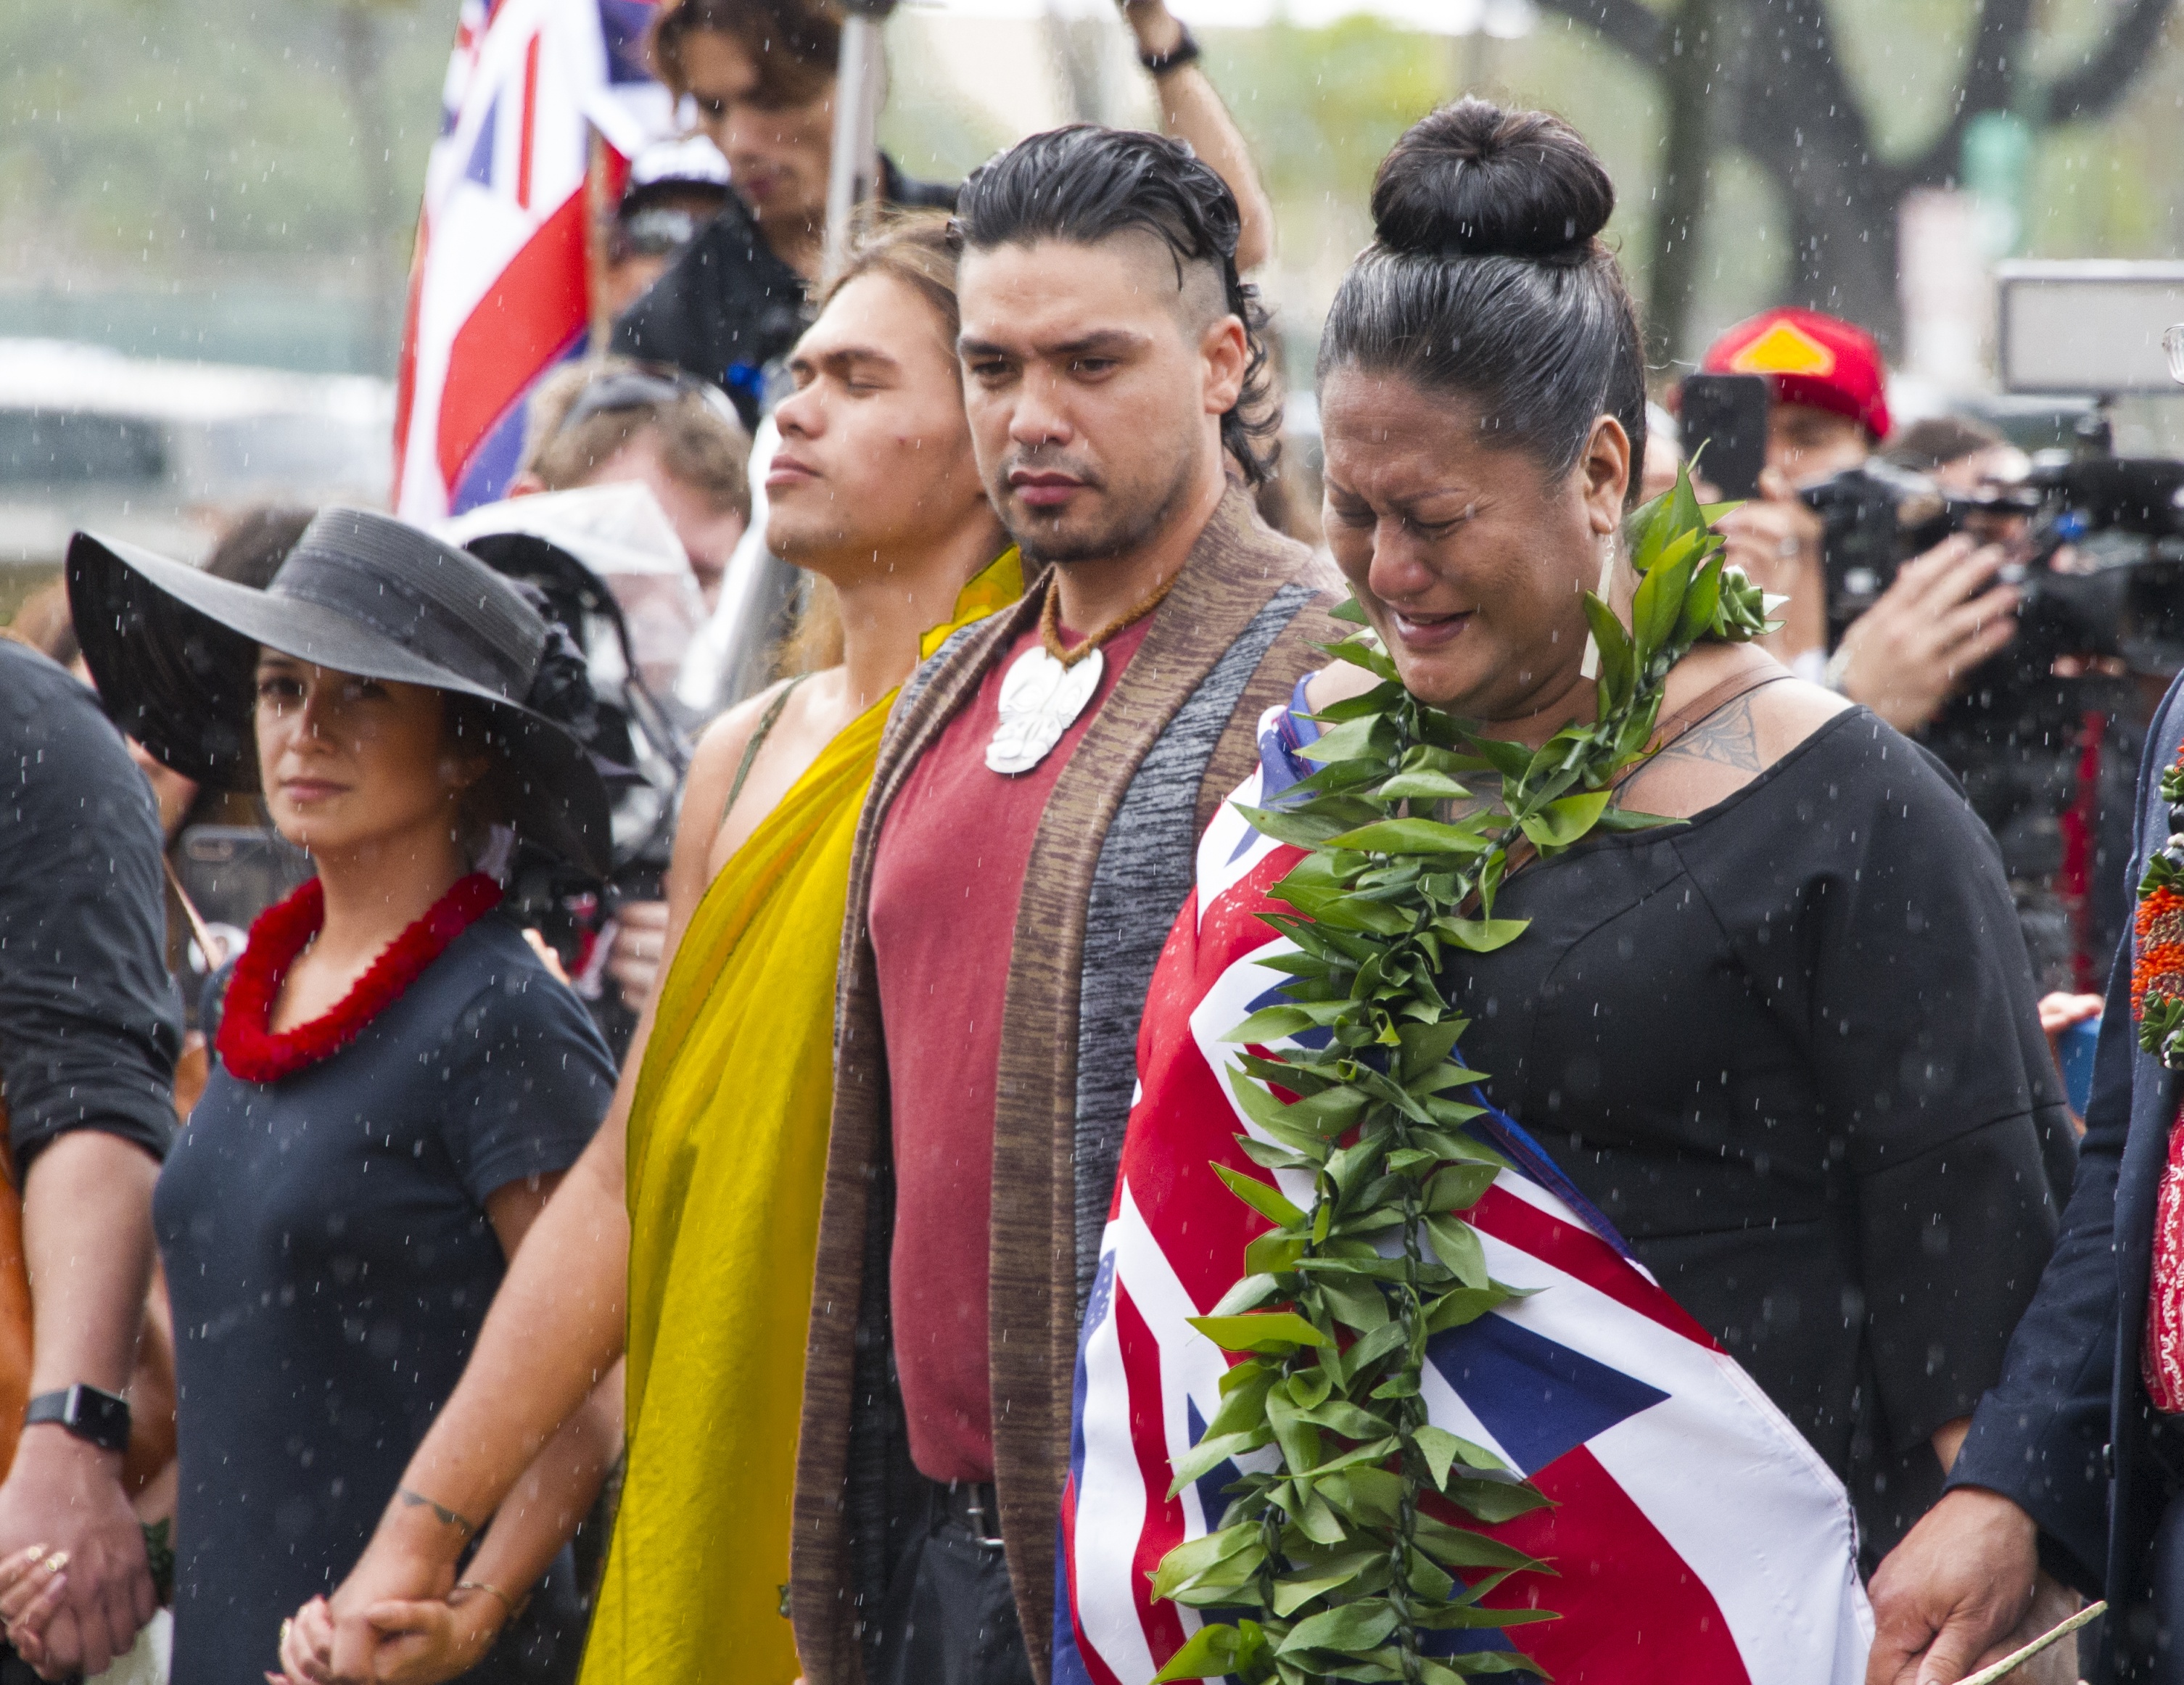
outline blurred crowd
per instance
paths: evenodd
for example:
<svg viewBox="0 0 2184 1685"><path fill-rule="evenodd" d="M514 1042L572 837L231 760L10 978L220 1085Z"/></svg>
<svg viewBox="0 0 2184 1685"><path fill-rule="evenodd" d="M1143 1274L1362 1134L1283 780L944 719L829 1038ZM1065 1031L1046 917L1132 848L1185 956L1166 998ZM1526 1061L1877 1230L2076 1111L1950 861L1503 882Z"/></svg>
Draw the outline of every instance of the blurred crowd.
<svg viewBox="0 0 2184 1685"><path fill-rule="evenodd" d="M1861 325L1786 307L1732 327L1684 380L1652 371L1604 225L1613 189L1585 143L1557 120L1468 101L1427 117L1391 153L1312 377L1318 431L1284 430L1280 366L1248 274L1272 247L1269 204L1190 35L1159 0L1125 0L1162 131L1078 127L1025 140L958 185L882 177L844 264L821 272L841 17L821 0L671 0L649 48L696 130L639 158L599 229L607 339L536 388L510 494L427 529L354 509L254 509L195 567L86 533L0 640L0 724L13 806L0 864L0 1080L12 1152L0 1214L0 1679L961 1682L1120 1677L1104 1594L1080 1513L1119 1198L1180 1024L1211 884L1198 842L1240 784L1269 803L1366 682L1327 666L1346 589L1392 682L1529 750L1591 717L1598 650L1580 594L1632 613L1630 511L1696 496L1773 618L1753 645L1698 643L1655 678L1660 749L1624 805L1680 821L1513 872L1507 896L1534 934L1449 974L1467 1062L1571 1181L1570 1197L1752 1379L1847 1505L1847 1597L1880 1615L1871 1679L1953 1680L2097 1594L2112 1604L2081 1653L2106 1677L2178 1679L2173 1288L2184 1292L2159 1009L2176 935L2144 896L2170 838L2184 588L2166 536L2184 466L2116 460L2093 416L2065 442L2012 436L1971 410L1892 426L1882 349ZM1151 1342L1195 1336L1141 1294ZM1177 1526L1213 1531L1221 1504L1194 1495ZM1866 1678L1863 1650L1796 1677ZM2117 1233L2124 1285L2090 1283Z"/></svg>

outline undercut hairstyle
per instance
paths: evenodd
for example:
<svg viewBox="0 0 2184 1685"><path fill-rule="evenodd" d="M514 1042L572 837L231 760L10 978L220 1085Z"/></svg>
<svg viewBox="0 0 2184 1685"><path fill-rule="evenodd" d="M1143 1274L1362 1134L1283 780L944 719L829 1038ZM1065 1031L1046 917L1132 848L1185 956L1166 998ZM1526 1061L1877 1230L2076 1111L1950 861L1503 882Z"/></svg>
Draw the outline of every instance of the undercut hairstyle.
<svg viewBox="0 0 2184 1685"><path fill-rule="evenodd" d="M1574 128L1546 112L1506 110L1472 98L1429 114L1398 141L1377 172L1372 203L1376 238L1345 275L1325 323L1317 370L1320 380L1339 367L1399 377L1474 406L1490 443L1529 454L1553 481L1575 469L1600 416L1613 416L1631 441L1626 506L1639 491L1646 435L1645 369L1639 315L1616 257L1598 237L1614 208L1614 188L1603 165Z"/></svg>
<svg viewBox="0 0 2184 1685"><path fill-rule="evenodd" d="M678 98L688 92L682 59L682 43L694 33L711 32L728 36L744 48L758 71L757 100L766 106L785 109L808 103L824 94L837 73L843 18L833 0L663 0L649 35L649 57L660 80Z"/></svg>
<svg viewBox="0 0 2184 1685"><path fill-rule="evenodd" d="M571 411L593 385L619 372L644 373L645 367L626 358L587 359L560 368L540 382L527 406L522 471L535 475L548 491L584 486L596 470L641 436L655 437L662 465L674 479L696 491L717 512L749 516L749 437L730 415L724 397L710 402L694 381L678 390L664 385L662 399L603 408L571 421Z"/></svg>
<svg viewBox="0 0 2184 1685"><path fill-rule="evenodd" d="M1150 235L1163 244L1175 264L1178 293L1189 290L1186 265L1202 265L1219 278L1223 309L1243 322L1247 348L1245 375L1237 403L1221 417L1221 442L1249 485L1266 480L1275 458L1282 413L1271 382L1267 343L1268 316L1255 288L1241 281L1234 260L1241 225L1237 200L1225 181L1181 142L1150 132L1076 124L1028 138L975 170L961 188L954 226L959 249L980 250L1053 240L1093 245L1129 232Z"/></svg>

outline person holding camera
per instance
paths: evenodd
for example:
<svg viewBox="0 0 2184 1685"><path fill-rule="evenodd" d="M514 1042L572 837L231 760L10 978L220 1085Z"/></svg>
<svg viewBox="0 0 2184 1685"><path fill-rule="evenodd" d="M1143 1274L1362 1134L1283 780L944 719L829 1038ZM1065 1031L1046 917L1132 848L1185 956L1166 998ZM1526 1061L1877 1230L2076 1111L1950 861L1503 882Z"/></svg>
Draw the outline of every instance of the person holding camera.
<svg viewBox="0 0 2184 1685"><path fill-rule="evenodd" d="M1719 481L1752 483L1752 455L1736 449L1762 432L1761 409L1740 410L1740 395L1763 404L1763 459L1754 495L1723 518L1730 560L1786 601L1768 648L1803 676L1822 682L1918 739L1950 769L2001 851L2043 997L2042 1018L2052 1036L2098 1013L2097 982L2124 914L2120 901L2099 893L2103 862L2121 856L2135 728L2117 729L2126 711L2094 661L2102 639L2081 613L2032 606L2054 571L2069 572L2068 548L2048 564L2022 488L1997 452L2030 465L1995 433L1953 422L1922 423L1899 437L1900 453L1876 454L1892 432L1879 347L1862 328L1813 310L1777 308L1724 333L1702 359L1702 377L1758 377L1764 392L1723 393L1734 381L1689 383L1682 395L1686 434Z"/></svg>
<svg viewBox="0 0 2184 1685"><path fill-rule="evenodd" d="M1883 363L1874 338L1854 325L1811 310L1787 308L1767 310L1728 330L1706 353L1701 369L1708 373L1766 376L1773 396L1758 496L1724 518L1730 561L1769 589L1790 599L1771 648L1779 658L1869 707L1899 730L1914 734L1937 718L1970 672L2008 644L2014 634L2018 590L1995 580L2006 553L1968 534L1954 534L1902 566L1892 579L1838 577L1857 571L1828 551L1825 522L1808 504L1809 493L1847 473L1864 469L1890 432ZM1829 646L1829 605L1864 597L1872 600Z"/></svg>

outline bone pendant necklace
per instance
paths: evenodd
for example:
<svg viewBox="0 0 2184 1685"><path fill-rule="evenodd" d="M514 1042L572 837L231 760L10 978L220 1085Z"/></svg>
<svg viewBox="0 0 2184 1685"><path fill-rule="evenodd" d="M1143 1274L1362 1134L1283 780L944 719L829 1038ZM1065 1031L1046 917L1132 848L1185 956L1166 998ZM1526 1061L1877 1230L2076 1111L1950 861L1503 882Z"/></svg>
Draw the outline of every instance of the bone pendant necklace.
<svg viewBox="0 0 2184 1685"><path fill-rule="evenodd" d="M997 774L1013 775L1029 771L1041 762L1083 712L1100 688L1105 665L1100 646L1157 609L1179 574L1172 574L1150 595L1069 650L1060 637L1057 584L1050 578L1040 614L1040 644L1020 655L1004 676L998 699L999 721L984 756L988 767Z"/></svg>

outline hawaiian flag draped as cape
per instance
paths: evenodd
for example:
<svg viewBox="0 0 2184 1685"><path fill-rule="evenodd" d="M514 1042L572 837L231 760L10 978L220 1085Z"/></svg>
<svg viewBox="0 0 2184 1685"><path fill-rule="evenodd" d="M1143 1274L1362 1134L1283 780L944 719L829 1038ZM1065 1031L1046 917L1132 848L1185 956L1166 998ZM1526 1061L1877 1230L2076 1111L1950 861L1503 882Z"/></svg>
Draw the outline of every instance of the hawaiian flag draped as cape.
<svg viewBox="0 0 2184 1685"><path fill-rule="evenodd" d="M1495 1606L1543 1605L1562 1618L1502 1631L1430 1635L1429 1652L1518 1648L1562 1685L1854 1685L1863 1680L1873 1621L1856 1573L1856 1527L1842 1485L1736 1363L1661 1289L1608 1224L1513 1121L1493 1110L1473 1127L1513 1162L1468 1217L1480 1231L1493 1276L1538 1292L1432 1341L1424 1383L1433 1422L1497 1453L1554 1502L1490 1531L1557 1571L1515 1576L1484 1600ZM1245 1245L1268 1225L1219 1182L1209 1163L1279 1183L1290 1199L1310 1204L1309 1174L1260 1169L1235 1145L1239 1131L1259 1135L1229 1094L1225 1076L1240 1048L1221 1040L1251 1012L1276 1000L1285 977L1256 962L1291 946L1255 916L1303 851L1263 838L1226 806L1200 845L1196 882L1159 960L1142 1024L1139 1088L1079 1347L1058 1571L1055 1685L1144 1685L1200 1625L1195 1612L1151 1599L1147 1578L1172 1546L1217 1527L1237 1465L1224 1465L1170 1499L1171 1461L1195 1442L1216 1412L1227 1356L1184 1320L1209 1311L1240 1276ZM1295 750L1315 729L1290 710L1272 709L1260 725L1261 766L1234 800L1264 806L1312 768ZM1275 1466L1271 1448L1240 1460L1245 1468Z"/></svg>
<svg viewBox="0 0 2184 1685"><path fill-rule="evenodd" d="M405 519L435 520L499 498L513 475L522 441L523 401L538 378L582 343L590 320L586 190L593 130L605 142L608 186L618 187L629 157L672 131L671 99L644 66L643 42L655 8L650 0L464 0L443 93L440 132L429 159L398 375L394 505Z"/></svg>

